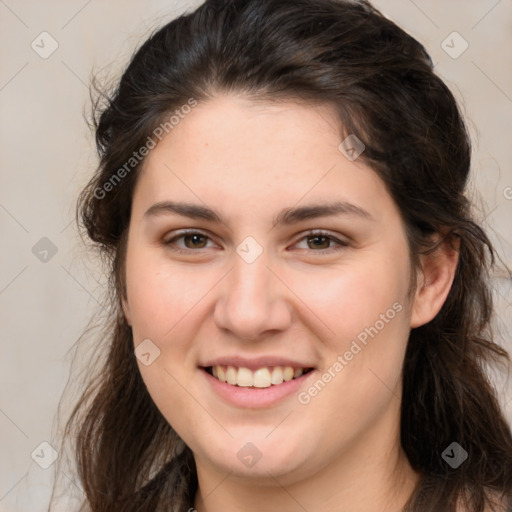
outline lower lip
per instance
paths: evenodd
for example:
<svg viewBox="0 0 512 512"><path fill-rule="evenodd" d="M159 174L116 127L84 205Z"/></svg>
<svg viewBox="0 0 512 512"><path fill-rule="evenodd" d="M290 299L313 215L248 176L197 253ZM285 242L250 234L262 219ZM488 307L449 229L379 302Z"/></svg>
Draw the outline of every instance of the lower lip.
<svg viewBox="0 0 512 512"><path fill-rule="evenodd" d="M278 385L272 385L266 388L244 387L237 386L222 382L205 371L201 368L201 373L206 377L207 381L218 395L227 402L238 407L255 409L259 408L272 407L291 395L295 394L315 372L315 369L297 378L282 383Z"/></svg>

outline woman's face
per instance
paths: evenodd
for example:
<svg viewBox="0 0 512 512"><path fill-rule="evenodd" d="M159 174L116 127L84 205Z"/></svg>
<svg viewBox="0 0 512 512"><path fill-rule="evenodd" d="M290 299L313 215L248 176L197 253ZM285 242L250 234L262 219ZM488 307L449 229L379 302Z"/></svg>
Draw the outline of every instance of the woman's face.
<svg viewBox="0 0 512 512"><path fill-rule="evenodd" d="M198 467L208 467L242 476L281 476L280 483L304 478L350 457L371 457L376 451L385 451L398 436L402 362L414 315L407 299L410 282L410 266L406 236L399 212L380 178L357 157L357 152L342 153L335 115L329 108L314 108L292 103L258 105L240 97L226 95L194 107L147 156L134 193L126 260L127 298L123 306L133 333L139 367L150 394L162 414L193 451ZM311 368L299 378L282 381ZM217 378L207 372L214 367Z"/></svg>

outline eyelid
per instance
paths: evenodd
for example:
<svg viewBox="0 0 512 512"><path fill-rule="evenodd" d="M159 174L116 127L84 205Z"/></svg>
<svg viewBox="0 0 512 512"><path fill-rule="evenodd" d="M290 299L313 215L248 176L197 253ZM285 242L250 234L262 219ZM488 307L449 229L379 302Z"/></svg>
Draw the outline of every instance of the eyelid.
<svg viewBox="0 0 512 512"><path fill-rule="evenodd" d="M333 234L328 231L320 229L313 229L303 233L298 237L294 243L294 245L306 238L320 236L325 237L335 242L338 246L338 248L333 248L317 250L308 250L308 252L315 253L323 254L327 253L334 252L349 245L348 241L344 241L337 236Z"/></svg>
<svg viewBox="0 0 512 512"><path fill-rule="evenodd" d="M305 250L310 253L324 254L338 251L342 248L346 247L350 244L346 241L342 240L328 231L320 229L312 229L303 233L297 238L293 244L294 245L306 238L318 236L323 236L335 242L338 246L337 248L333 248L314 250ZM189 229L180 230L173 235L169 240L162 242L166 246L171 246L175 241L188 235L198 234L203 236L209 240L213 241L212 236L200 229L189 228ZM207 248L191 249L170 248L174 251L184 253L189 253L198 252Z"/></svg>
<svg viewBox="0 0 512 512"><path fill-rule="evenodd" d="M190 235L198 234L203 236L209 240L213 241L211 235L204 231L200 229L194 229L191 228L180 230L174 233L172 237L168 240L164 240L163 243L166 246L170 246L174 242L179 239L184 237ZM191 252L198 251L201 249L182 249L181 252ZM180 251L180 249L176 249L174 250Z"/></svg>

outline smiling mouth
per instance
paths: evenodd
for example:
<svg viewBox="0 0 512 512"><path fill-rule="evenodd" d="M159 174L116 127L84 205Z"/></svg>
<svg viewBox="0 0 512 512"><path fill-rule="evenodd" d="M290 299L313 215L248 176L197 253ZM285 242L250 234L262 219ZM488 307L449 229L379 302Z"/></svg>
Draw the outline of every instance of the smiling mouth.
<svg viewBox="0 0 512 512"><path fill-rule="evenodd" d="M205 372L220 381L233 386L259 388L268 388L272 386L277 386L285 382L297 379L314 370L314 368L294 368L286 366L263 367L253 371L245 367L223 366L201 367Z"/></svg>

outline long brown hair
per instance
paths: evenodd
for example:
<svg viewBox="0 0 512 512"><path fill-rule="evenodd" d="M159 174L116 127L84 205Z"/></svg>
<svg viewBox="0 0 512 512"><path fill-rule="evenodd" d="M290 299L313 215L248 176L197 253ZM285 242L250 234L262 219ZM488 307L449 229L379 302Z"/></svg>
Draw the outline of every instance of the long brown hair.
<svg viewBox="0 0 512 512"><path fill-rule="evenodd" d="M399 208L406 226L412 264L417 265L420 254L437 250L429 241L434 232L459 239L459 260L452 288L439 314L427 324L411 330L403 370L403 396L401 410L401 444L413 468L422 476L406 507L407 512L454 511L462 498L470 512L482 512L494 495L512 501L512 436L486 372L486 365L510 362L505 350L493 342L490 274L497 254L483 229L476 223L465 192L470 168L470 139L452 92L434 72L432 62L424 47L364 0L209 0L193 12L177 18L154 33L135 54L112 93L99 95L94 105L96 140L101 164L79 198L77 209L78 222L108 264L110 308L95 349L106 357L92 360L96 366L66 426L66 437L72 440L79 478L85 494L83 511L184 511L192 507L198 479L192 454L155 406L143 382L136 363L131 330L122 314L121 299L124 295L124 263L132 197L140 163L126 166L134 152L155 138L155 128L193 98L199 103L221 92L240 93L259 101L299 100L311 105L330 105L337 111L343 135L354 134L367 146L361 157L382 179ZM468 459L455 470L445 462L441 454L454 441L468 453Z"/></svg>

